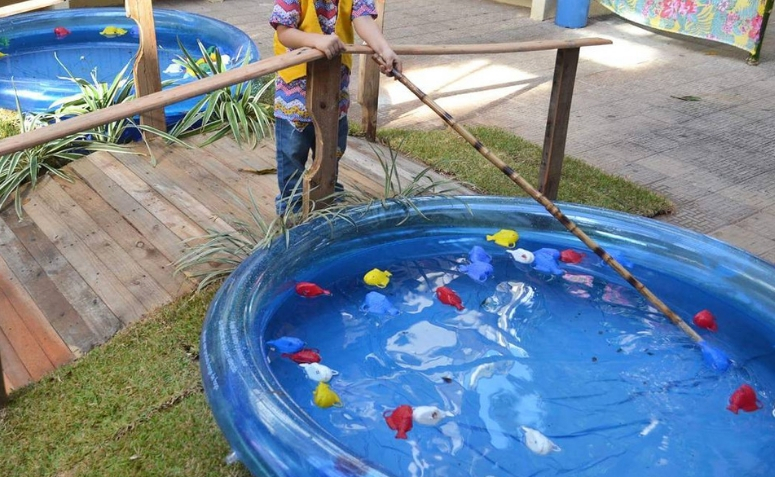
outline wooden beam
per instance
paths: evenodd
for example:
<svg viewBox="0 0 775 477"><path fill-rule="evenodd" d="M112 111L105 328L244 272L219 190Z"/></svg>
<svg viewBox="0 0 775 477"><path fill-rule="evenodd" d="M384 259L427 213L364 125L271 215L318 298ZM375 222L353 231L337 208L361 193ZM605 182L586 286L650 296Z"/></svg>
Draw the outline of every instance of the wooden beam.
<svg viewBox="0 0 775 477"><path fill-rule="evenodd" d="M359 96L358 101L361 106L361 126L365 134L366 140L372 142L376 141L380 76L381 74L377 63L367 58L363 57L359 60L358 81L358 88ZM383 29L385 8L385 0L375 0L375 4L378 14L376 21L378 28L382 31Z"/></svg>
<svg viewBox="0 0 775 477"><path fill-rule="evenodd" d="M558 50L557 54L544 143L539 174L539 191L550 200L556 200L558 192L565 150L572 97L579 55L579 48L574 49Z"/></svg>
<svg viewBox="0 0 775 477"><path fill-rule="evenodd" d="M337 145L338 141L339 106L341 76L341 56L337 56L331 60L323 59L312 62L307 65L307 91L306 104L314 123L316 140L314 161L304 177L303 182L303 215L305 219L311 211L314 204L317 208L329 205L325 199L334 193L338 169Z"/></svg>
<svg viewBox="0 0 775 477"><path fill-rule="evenodd" d="M46 8L65 3L66 0L29 0L0 8L0 19L18 14L36 10Z"/></svg>
<svg viewBox="0 0 775 477"><path fill-rule="evenodd" d="M125 0L126 14L137 23L139 30L139 48L135 59L133 71L134 75L136 96L141 97L162 91L155 27L153 13L152 0ZM162 107L141 114L140 123L166 132L166 122L164 108Z"/></svg>

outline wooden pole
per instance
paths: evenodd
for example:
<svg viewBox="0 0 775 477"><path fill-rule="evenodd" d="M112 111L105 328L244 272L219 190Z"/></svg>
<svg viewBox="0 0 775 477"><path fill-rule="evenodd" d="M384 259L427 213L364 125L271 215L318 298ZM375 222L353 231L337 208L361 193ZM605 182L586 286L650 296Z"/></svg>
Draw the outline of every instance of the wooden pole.
<svg viewBox="0 0 775 477"><path fill-rule="evenodd" d="M323 59L312 62L307 65L307 91L306 104L314 123L316 140L314 161L304 177L303 182L303 218L307 218L313 206L325 208L328 204L326 198L330 198L335 189L338 167L337 147L338 141L339 103L341 76L341 56L337 56L330 60Z"/></svg>
<svg viewBox="0 0 775 477"><path fill-rule="evenodd" d="M626 269L583 231L554 204L509 166L494 154L434 101L407 79L404 75L393 69L392 74L424 103L428 106L480 153L535 200L545 207L547 211L613 269L686 334L697 343L702 343L703 339L663 302L657 297ZM374 54L373 59L384 64L382 59Z"/></svg>
<svg viewBox="0 0 775 477"><path fill-rule="evenodd" d="M369 61L365 58L361 58L359 63L358 82L359 102L361 106L361 125L367 141L375 142L377 133L377 122L380 78L381 76L378 66L375 62ZM375 4L378 14L376 21L378 27L382 32L384 23L385 0L375 0Z"/></svg>
<svg viewBox="0 0 775 477"><path fill-rule="evenodd" d="M136 96L140 97L159 92L162 90L154 20L152 4L152 0L125 0L126 15L131 18L137 23L139 30L139 48L135 60L133 71L134 75ZM140 123L166 132L166 123L164 107L142 113L140 119Z"/></svg>
<svg viewBox="0 0 775 477"><path fill-rule="evenodd" d="M550 200L556 200L558 193L565 150L572 98L579 55L579 48L557 50L556 61L551 95L539 176L539 191Z"/></svg>

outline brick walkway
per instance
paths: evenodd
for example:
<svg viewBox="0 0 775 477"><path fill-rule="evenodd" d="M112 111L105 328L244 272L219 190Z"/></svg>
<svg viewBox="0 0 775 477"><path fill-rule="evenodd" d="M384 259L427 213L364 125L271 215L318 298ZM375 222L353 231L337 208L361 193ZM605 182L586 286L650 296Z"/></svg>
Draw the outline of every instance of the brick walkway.
<svg viewBox="0 0 775 477"><path fill-rule="evenodd" d="M486 0L387 0L385 35L395 44L485 43L598 36L612 39L615 45L582 49L576 84L566 153L668 195L676 204L676 213L659 219L713 236L775 262L775 30L771 19L759 67L746 65L747 52L727 46L648 30L611 15L592 19L585 29L570 30L557 27L551 21L537 22L528 19L529 10ZM542 144L554 59L553 52L475 56L405 57L405 74L463 123L498 125L537 143ZM273 3L269 0L226 0L217 4L202 0L164 0L153 3L155 8L173 8L212 16L238 26L252 36L264 57L271 56L271 29L266 22ZM438 128L442 123L401 85L386 79L381 83L380 126ZM698 96L700 101L683 101L675 97ZM352 116L357 119L360 111L354 106Z"/></svg>

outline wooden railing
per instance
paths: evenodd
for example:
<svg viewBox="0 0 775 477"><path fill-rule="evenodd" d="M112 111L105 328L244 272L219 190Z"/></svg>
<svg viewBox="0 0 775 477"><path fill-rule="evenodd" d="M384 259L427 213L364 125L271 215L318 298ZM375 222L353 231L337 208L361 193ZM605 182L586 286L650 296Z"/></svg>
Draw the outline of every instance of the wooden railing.
<svg viewBox="0 0 775 477"><path fill-rule="evenodd" d="M23 13L50 7L62 4L64 4L66 0L29 0L2 7L0 7L0 18L7 17Z"/></svg>

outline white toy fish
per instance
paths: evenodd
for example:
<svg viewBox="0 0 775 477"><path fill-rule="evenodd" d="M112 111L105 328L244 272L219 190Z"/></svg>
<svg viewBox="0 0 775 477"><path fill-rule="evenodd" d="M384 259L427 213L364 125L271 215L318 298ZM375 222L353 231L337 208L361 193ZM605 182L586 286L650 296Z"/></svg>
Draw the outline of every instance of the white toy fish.
<svg viewBox="0 0 775 477"><path fill-rule="evenodd" d="M413 408L412 417L414 422L424 425L434 426L446 417L450 417L454 415L453 413L439 409L438 407L432 406L420 406Z"/></svg>
<svg viewBox="0 0 775 477"><path fill-rule="evenodd" d="M183 73L185 70L182 65L180 65L176 63L172 63L163 71L166 75L167 74L175 75Z"/></svg>
<svg viewBox="0 0 775 477"><path fill-rule="evenodd" d="M315 381L322 382L329 382L333 376L338 375L338 372L324 365L317 363L302 363L300 365L306 373L307 377Z"/></svg>
<svg viewBox="0 0 775 477"><path fill-rule="evenodd" d="M534 429L522 425L521 428L524 432L524 443L531 451L539 455L547 455L553 452L558 452L562 449L554 443L540 432Z"/></svg>
<svg viewBox="0 0 775 477"><path fill-rule="evenodd" d="M507 250L506 252L510 255L512 259L519 263L528 264L532 263L535 259L534 254L527 250L520 248L513 250Z"/></svg>

